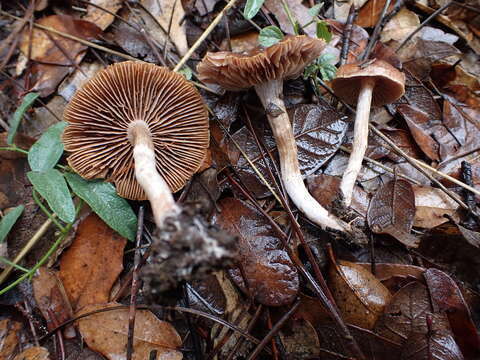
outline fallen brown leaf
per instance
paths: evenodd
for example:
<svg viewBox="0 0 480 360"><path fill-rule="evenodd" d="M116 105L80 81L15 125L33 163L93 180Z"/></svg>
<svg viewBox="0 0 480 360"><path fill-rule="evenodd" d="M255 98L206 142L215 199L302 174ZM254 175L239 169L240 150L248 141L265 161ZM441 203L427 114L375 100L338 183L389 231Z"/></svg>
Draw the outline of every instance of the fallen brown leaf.
<svg viewBox="0 0 480 360"><path fill-rule="evenodd" d="M20 334L19 333L23 326L20 322L17 322L7 318L0 320L0 359L7 359L11 358L14 352L18 345L19 341Z"/></svg>
<svg viewBox="0 0 480 360"><path fill-rule="evenodd" d="M410 247L418 247L419 240L410 234L413 223L415 212L415 198L412 186L408 181L401 179L394 179L382 186L373 196L370 203L367 215L368 224L374 233L386 233L396 238L397 240Z"/></svg>
<svg viewBox="0 0 480 360"><path fill-rule="evenodd" d="M379 20L382 10L385 5L386 0L369 0L359 11L355 22L358 26L370 28L375 26ZM394 2L391 2L389 7L387 13L391 11L395 5Z"/></svg>
<svg viewBox="0 0 480 360"><path fill-rule="evenodd" d="M440 189L427 186L412 185L415 196L415 201L416 209L414 222L413 226L424 228L432 228L440 225L450 220L444 216L444 214L458 219L458 212L459 205L454 201Z"/></svg>
<svg viewBox="0 0 480 360"><path fill-rule="evenodd" d="M73 308L77 310L86 305L108 302L111 288L123 268L123 250L127 241L109 227L95 214L91 214L80 223L73 243L63 254L60 261L60 271L59 275L62 281Z"/></svg>
<svg viewBox="0 0 480 360"><path fill-rule="evenodd" d="M25 350L21 353L16 356L13 360L51 360L49 352L46 348L38 346L34 346L36 347L31 347Z"/></svg>
<svg viewBox="0 0 480 360"><path fill-rule="evenodd" d="M360 265L350 262L341 260L331 264L329 272L329 282L332 293L345 321L351 324L367 329L372 329L379 316L382 314L385 307L390 301L391 296L387 288L370 272Z"/></svg>
<svg viewBox="0 0 480 360"><path fill-rule="evenodd" d="M297 271L286 251L282 249L282 245L268 221L252 206L242 201L232 198L226 198L217 203L221 211L215 218L215 223L225 230L239 237L238 243L239 261L242 271L235 269L230 272L236 285L247 293L252 295L258 302L270 306L277 306L289 304L294 300L298 292L299 282ZM246 277L245 281L242 276L242 272ZM245 284L249 287L247 291Z"/></svg>
<svg viewBox="0 0 480 360"><path fill-rule="evenodd" d="M92 350L99 352L110 360L117 360L125 357L128 330L129 308L101 312L89 315L77 321L80 333L87 344ZM134 333L133 354L132 360L142 360L149 359L150 351L157 350L157 359L180 360L183 358L182 353L178 350L182 343L181 338L171 324L160 320L148 310L137 310ZM107 304L92 304L85 306L76 316L95 311L117 306L121 304L115 303L109 303Z"/></svg>
<svg viewBox="0 0 480 360"><path fill-rule="evenodd" d="M111 13L115 14L122 6L122 0L90 0L89 2L92 4L99 6L100 7L96 7L92 5L87 6L87 13L82 19L96 24L102 31L109 27L111 23L116 19ZM107 9L110 13L107 12L102 9Z"/></svg>

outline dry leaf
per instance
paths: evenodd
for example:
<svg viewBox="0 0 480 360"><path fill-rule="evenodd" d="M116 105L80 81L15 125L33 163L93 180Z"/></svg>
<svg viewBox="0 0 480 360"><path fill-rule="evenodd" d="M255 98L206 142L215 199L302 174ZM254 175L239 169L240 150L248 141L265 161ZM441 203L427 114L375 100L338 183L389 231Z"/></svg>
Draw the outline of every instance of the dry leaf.
<svg viewBox="0 0 480 360"><path fill-rule="evenodd" d="M29 348L16 356L13 360L50 360L50 356L49 352L46 348L37 346Z"/></svg>
<svg viewBox="0 0 480 360"><path fill-rule="evenodd" d="M385 4L386 0L369 0L359 11L355 22L358 26L370 28L375 26L379 20L382 11ZM396 3L391 2L389 7L387 11L387 14L392 10Z"/></svg>
<svg viewBox="0 0 480 360"><path fill-rule="evenodd" d="M72 315L72 311L63 285L58 277L58 273L45 267L42 267L38 269L36 274L32 281L35 300L47 324L47 327L50 331L60 324L70 319Z"/></svg>
<svg viewBox="0 0 480 360"><path fill-rule="evenodd" d="M320 356L320 343L314 327L307 321L303 319L298 319L296 320L292 320L285 324L279 334L281 340L289 357L289 358L297 360L308 360L312 358L316 358Z"/></svg>
<svg viewBox="0 0 480 360"><path fill-rule="evenodd" d="M91 214L80 223L74 241L68 250L63 253L60 263L60 276L73 308L78 310L83 306L90 304L104 303L108 302L111 288L123 268L123 250L127 241L109 227L95 214Z"/></svg>
<svg viewBox="0 0 480 360"><path fill-rule="evenodd" d="M0 320L0 359L9 359L12 355L16 348L19 342L19 332L22 328L22 324L7 318Z"/></svg>
<svg viewBox="0 0 480 360"><path fill-rule="evenodd" d="M415 198L412 186L408 181L401 179L394 179L382 186L373 196L371 200L367 215L367 220L370 227L374 233L385 233L394 237L407 246L412 247L418 247L419 240L410 234L413 223L415 212Z"/></svg>
<svg viewBox="0 0 480 360"><path fill-rule="evenodd" d="M337 261L336 265L332 262L329 272L329 282L332 293L345 321L351 324L367 329L372 329L379 316L383 313L385 306L389 303L391 296L387 288L370 272L366 270L363 266L347 261Z"/></svg>
<svg viewBox="0 0 480 360"><path fill-rule="evenodd" d="M92 4L100 6L96 7L92 5L87 6L87 13L82 19L93 23L97 25L101 30L105 30L116 19L111 13L115 14L122 6L122 0L90 0L90 2ZM110 13L103 10L103 9L107 9ZM102 10L99 7L103 8Z"/></svg>
<svg viewBox="0 0 480 360"><path fill-rule="evenodd" d="M295 32L284 8L282 1L276 0L265 0L264 5L267 10L275 16L279 23L280 27L285 33L290 34L295 34ZM308 8L302 4L302 0L289 0L286 1L294 19L298 21L300 25L304 25L312 21L312 17L308 13ZM315 23L313 23L303 29L308 36L312 37L316 37L316 27Z"/></svg>
<svg viewBox="0 0 480 360"><path fill-rule="evenodd" d="M23 32L19 46L22 53L26 56L28 56L31 43L31 59L36 61L31 70L34 76L34 84L30 91L39 91L42 97L47 96L54 92L59 82L72 70L75 63L79 64L84 55L87 46L75 41L40 29L34 28L32 38L30 38L28 28ZM94 24L90 22L76 19L67 15L53 15L44 17L37 21L38 24L87 40L95 39L102 31Z"/></svg>
<svg viewBox="0 0 480 360"><path fill-rule="evenodd" d="M215 222L221 228L239 237L238 244L239 262L245 275L249 293L260 303L270 306L279 306L291 303L297 295L299 283L297 271L286 251L282 249L282 244L269 223L260 212L245 202L232 198L226 198L217 203L222 212L216 215ZM234 269L229 273L236 284L245 291L245 283L242 276L242 272L238 269Z"/></svg>
<svg viewBox="0 0 480 360"><path fill-rule="evenodd" d="M116 360L125 358L128 330L129 308L121 309L96 313L85 317L77 321L80 333L87 344L91 349L102 354L110 360ZM142 360L149 359L150 351L157 350L157 360L181 360L183 356L178 350L182 343L181 338L171 324L160 320L148 310L137 310L134 333L133 354L132 360ZM83 310L75 315L79 315L121 305L116 303L111 303L107 304L96 304L84 306Z"/></svg>
<svg viewBox="0 0 480 360"><path fill-rule="evenodd" d="M457 210L460 206L440 189L427 186L412 185L415 196L415 201L416 209L414 223L413 225L417 227L428 228L432 228L442 224L450 220L443 215L458 218Z"/></svg>
<svg viewBox="0 0 480 360"><path fill-rule="evenodd" d="M409 10L405 7L403 7L385 26L381 34L380 38L383 43L393 40L400 42L404 40L408 36L420 25L420 21L417 15L413 12Z"/></svg>

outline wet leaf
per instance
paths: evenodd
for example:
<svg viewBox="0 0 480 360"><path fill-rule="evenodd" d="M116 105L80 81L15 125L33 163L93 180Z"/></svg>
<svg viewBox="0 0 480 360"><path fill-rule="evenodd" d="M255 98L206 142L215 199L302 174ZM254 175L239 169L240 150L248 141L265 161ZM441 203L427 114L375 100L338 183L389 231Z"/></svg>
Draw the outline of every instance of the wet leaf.
<svg viewBox="0 0 480 360"><path fill-rule="evenodd" d="M14 114L8 130L7 145L11 145L15 136L21 121L25 113L39 96L39 93L29 93L24 96L21 105L17 109Z"/></svg>
<svg viewBox="0 0 480 360"><path fill-rule="evenodd" d="M10 319L6 318L0 320L0 359L9 359L13 354L18 344L20 339L20 335L19 333L22 328L22 324L19 322Z"/></svg>
<svg viewBox="0 0 480 360"><path fill-rule="evenodd" d="M293 121L293 129L298 150L298 156L301 172L306 175L312 174L333 156L340 146L344 138L348 124L346 120L336 110L326 103L322 102L317 105L297 105L288 113ZM268 190L258 177L247 161L231 141L228 145L228 155L231 162L236 167L240 177L252 192L261 197L269 194ZM263 160L255 140L247 128L242 128L232 136L258 169L265 179L270 179L267 166L271 169L275 168L265 153L266 165ZM276 152L275 141L267 124L257 124L256 132L260 142L264 144L269 152Z"/></svg>
<svg viewBox="0 0 480 360"><path fill-rule="evenodd" d="M418 247L418 241L410 232L412 227L415 214L415 199L412 186L408 181L401 179L394 179L382 186L373 196L370 203L367 215L367 220L370 227L374 233L385 233L394 237L407 246L412 247Z"/></svg>
<svg viewBox="0 0 480 360"><path fill-rule="evenodd" d="M23 212L25 207L22 205L20 205L10 210L1 218L0 225L0 243L2 243L6 238L11 229L14 225Z"/></svg>
<svg viewBox="0 0 480 360"><path fill-rule="evenodd" d="M112 230L95 214L91 214L80 223L73 243L62 255L60 262L60 269L59 276L62 281L71 304L73 308L77 310L86 305L108 302L111 289L118 276L123 268L123 252L126 240Z"/></svg>
<svg viewBox="0 0 480 360"><path fill-rule="evenodd" d="M55 169L50 169L42 172L32 171L28 172L27 176L37 192L45 199L50 207L58 216L62 220L68 223L72 223L75 219L75 208L68 188L62 173Z"/></svg>
<svg viewBox="0 0 480 360"><path fill-rule="evenodd" d="M76 174L70 173L66 173L65 178L75 194L84 200L101 219L122 236L133 241L135 237L137 220L135 214L126 200L118 196L113 185L102 181L89 181L85 180Z"/></svg>
<svg viewBox="0 0 480 360"><path fill-rule="evenodd" d="M442 224L450 220L445 215L456 218L458 218L457 210L460 206L440 189L427 186L412 185L415 196L415 201L416 209L414 222L414 226L425 228L432 228Z"/></svg>
<svg viewBox="0 0 480 360"><path fill-rule="evenodd" d="M32 281L34 296L36 302L46 322L48 330L52 330L57 326L70 319L73 313L62 283L58 277L58 272L51 270L46 267L40 267L37 271Z"/></svg>
<svg viewBox="0 0 480 360"><path fill-rule="evenodd" d="M320 345L318 337L314 328L308 321L301 319L291 321L286 324L279 333L279 336L286 351L292 359L301 360L306 360L320 356Z"/></svg>
<svg viewBox="0 0 480 360"><path fill-rule="evenodd" d="M265 0L247 0L244 10L243 14L246 19L252 19L259 11L263 4Z"/></svg>
<svg viewBox="0 0 480 360"><path fill-rule="evenodd" d="M245 282L248 286L248 291L259 303L271 306L278 306L291 303L297 295L299 283L298 274L286 251L282 249L281 243L268 222L255 208L242 201L231 198L226 198L217 203L222 211L214 217L216 224L225 230L239 237L238 241L239 263L247 279L244 283L240 269L236 269L230 272L236 285L245 291Z"/></svg>
<svg viewBox="0 0 480 360"><path fill-rule="evenodd" d="M433 310L431 306L427 287L419 281L413 281L400 289L392 298L391 302L385 309L384 313L379 319L375 325L374 331L380 335L397 343L402 343L408 338L411 333L426 334L430 331L427 321L427 317L432 316ZM444 329L448 328L448 318L439 314L432 318L432 325L436 329Z"/></svg>
<svg viewBox="0 0 480 360"><path fill-rule="evenodd" d="M363 267L354 263L340 260L335 264L331 264L329 272L329 282L332 293L345 321L351 324L367 329L372 329L379 316L383 313L385 306L389 303L391 296L387 288L370 272Z"/></svg>
<svg viewBox="0 0 480 360"><path fill-rule="evenodd" d="M419 360L430 359L453 360L463 360L464 358L457 344L448 330L442 330L433 331L425 334L411 333L403 346L402 351L401 360Z"/></svg>
<svg viewBox="0 0 480 360"><path fill-rule="evenodd" d="M445 313L449 320L450 325L456 341L465 357L470 358L478 358L480 355L480 339L472 319L470 311L465 301L459 288L452 278L445 273L437 269L429 268L424 274L432 301L435 312Z"/></svg>
<svg viewBox="0 0 480 360"><path fill-rule="evenodd" d="M108 360L115 360L119 359L119 354L125 354L125 347L127 342L129 311L128 307L121 309L96 313L83 318L78 321L79 330L88 346L93 350L102 353ZM145 310L137 310L134 332L133 355L131 360L142 360L149 359L150 351L157 350L157 359L182 360L182 353L178 350L182 344L181 338L171 324L160 320L149 311ZM78 315L120 305L116 303L110 303L106 304L97 304L86 306Z"/></svg>
<svg viewBox="0 0 480 360"><path fill-rule="evenodd" d="M268 47L273 45L282 40L284 36L282 32L278 27L274 26L268 26L262 29L261 30L258 39L259 44L263 47Z"/></svg>
<svg viewBox="0 0 480 360"><path fill-rule="evenodd" d="M67 124L66 122L60 122L52 126L47 130L35 144L33 144L28 153L28 161L30 166L33 171L45 171L54 167L57 163L63 153L63 144L61 138L62 133Z"/></svg>
<svg viewBox="0 0 480 360"><path fill-rule="evenodd" d="M27 349L22 352L16 356L13 360L51 360L49 352L46 348L38 346L34 346Z"/></svg>
<svg viewBox="0 0 480 360"><path fill-rule="evenodd" d="M426 269L416 266L407 264L385 263L375 263L375 277L379 280L389 289L391 293L395 293L402 287L415 280L423 281L423 274ZM370 271L372 267L371 263L356 263Z"/></svg>

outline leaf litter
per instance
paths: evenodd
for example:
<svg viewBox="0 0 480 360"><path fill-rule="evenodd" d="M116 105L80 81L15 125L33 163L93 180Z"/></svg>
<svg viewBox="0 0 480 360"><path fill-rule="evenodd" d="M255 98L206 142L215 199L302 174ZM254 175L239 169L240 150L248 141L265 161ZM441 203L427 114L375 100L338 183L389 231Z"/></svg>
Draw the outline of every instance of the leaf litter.
<svg viewBox="0 0 480 360"><path fill-rule="evenodd" d="M106 358L154 359L215 358L224 359L336 358L375 359L476 359L478 355L478 297L480 227L477 204L480 195L479 138L480 103L478 11L474 0L461 4L438 1L409 3L391 2L384 15L384 0L340 1L333 5L312 0L184 1L82 1L73 4L43 1L6 4L0 11L0 249L0 305L6 314L0 323L0 356L7 359ZM159 276L184 280L152 287L151 263L163 259L158 241L169 237L155 231L148 205L145 217L136 219L140 204L119 198L112 184L82 179L67 167L61 139L63 107L89 78L109 64L132 58L173 68L191 48L181 72L197 86L210 110L211 146L198 174L176 196L199 230L208 224L209 235L223 229L235 245L236 258L223 264L185 262L191 246L178 241L174 259L168 259L172 273ZM369 247L312 225L284 195L276 145L262 109L252 92L227 92L199 81L195 67L207 51L250 52L258 45L270 46L296 33L321 38L328 43L321 57L298 78L285 81L283 92L298 149L300 170L313 197L332 213L343 218L371 240ZM372 110L371 122L389 141L372 133L350 209L342 208L337 194L352 143L353 115L328 89L339 65L360 60L370 40L378 40L366 60L380 58L402 70L406 77L405 95L396 103ZM416 161L448 189L448 193L409 163L395 145ZM442 6L447 7L426 24L424 19ZM151 298L163 307L142 305ZM82 351L77 331L88 348ZM356 5L356 19L352 19L351 4ZM463 162L468 162L472 171L466 172Z"/></svg>

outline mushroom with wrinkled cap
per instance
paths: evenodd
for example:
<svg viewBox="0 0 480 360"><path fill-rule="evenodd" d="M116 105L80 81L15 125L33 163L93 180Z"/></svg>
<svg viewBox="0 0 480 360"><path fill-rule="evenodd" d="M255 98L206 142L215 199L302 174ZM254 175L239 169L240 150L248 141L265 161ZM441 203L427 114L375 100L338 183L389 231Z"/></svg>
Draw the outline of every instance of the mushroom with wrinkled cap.
<svg viewBox="0 0 480 360"><path fill-rule="evenodd" d="M331 214L314 199L306 188L301 175L298 160L297 149L291 125L282 97L283 85L283 80L295 78L299 76L307 65L319 56L325 45L324 40L316 39L305 36L286 36L282 41L265 49L256 49L246 54L238 54L230 52L224 52L208 53L197 67L199 79L205 82L218 84L228 90L236 91L254 87L264 107L277 144L280 160L282 179L286 190L295 205L313 222L321 226L343 231L350 231L350 226Z"/></svg>
<svg viewBox="0 0 480 360"><path fill-rule="evenodd" d="M208 113L198 92L183 76L175 73L166 68L147 63L126 61L108 66L85 84L75 95L65 109L64 117L68 124L63 135L64 148L69 152L68 163L78 174L87 179L102 178L114 183L120 196L134 200L150 200L155 220L158 226L162 224L165 217L179 211L171 193L182 188L203 162L209 142Z"/></svg>
<svg viewBox="0 0 480 360"><path fill-rule="evenodd" d="M346 64L340 67L337 72L336 77L332 82L332 86L335 94L348 104L352 105L357 103L355 120L354 125L354 136L352 150L346 170L342 178L340 189L343 200L345 206L350 206L352 199L354 185L360 171L363 158L367 148L369 118L371 103L375 106L380 106L394 102L404 94L404 88L405 78L404 74L385 61L379 60L371 60L367 62L356 64Z"/></svg>

